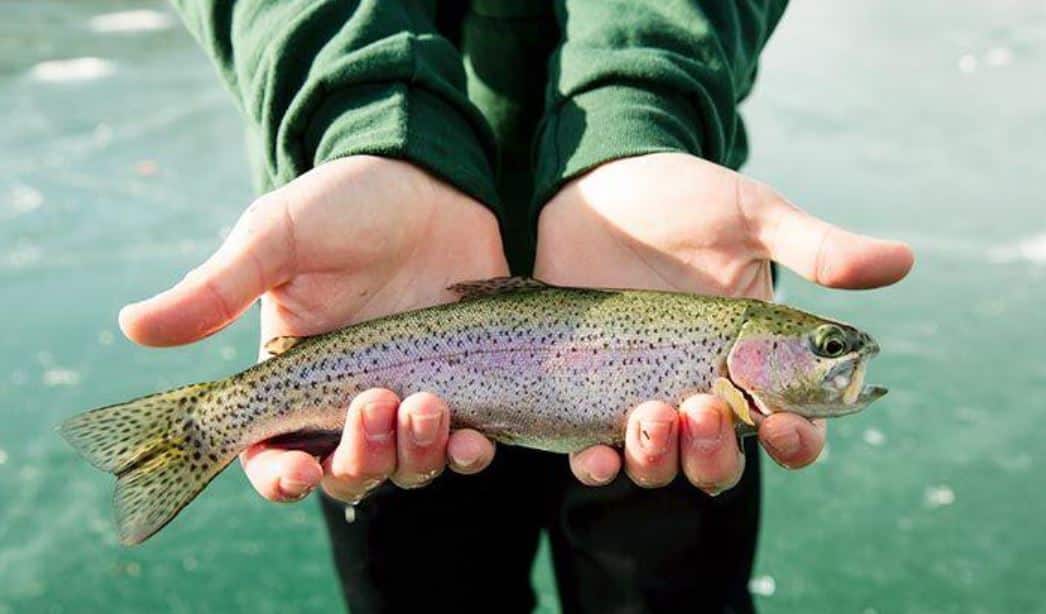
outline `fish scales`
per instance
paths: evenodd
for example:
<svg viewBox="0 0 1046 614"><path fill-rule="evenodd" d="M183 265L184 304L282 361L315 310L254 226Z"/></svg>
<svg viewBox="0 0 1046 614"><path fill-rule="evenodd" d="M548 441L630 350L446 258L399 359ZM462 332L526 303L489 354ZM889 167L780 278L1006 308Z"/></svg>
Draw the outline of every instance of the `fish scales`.
<svg viewBox="0 0 1046 614"><path fill-rule="evenodd" d="M886 393L885 388L863 385L866 363L879 349L870 336L852 327L782 305L750 300L651 291L562 288L514 278L459 284L460 302L394 315L306 339L280 338L268 344L281 353L230 378L186 386L80 414L62 424L59 432L92 464L117 476L114 504L121 542L137 545L161 529L246 447L266 440L310 450L331 449L344 425L346 408L351 397L371 387L388 387L401 395L430 390L448 401L454 428L471 427L500 442L556 452L571 452L599 443L621 445L629 410L644 400L659 399L676 405L695 392L715 392L745 424L776 411L789 411L808 417L830 417L855 412Z"/></svg>
<svg viewBox="0 0 1046 614"><path fill-rule="evenodd" d="M464 302L388 318L319 338L231 379L232 394L223 395L223 403L207 405L199 419L204 427L237 414L237 430L222 442L222 453L291 430L340 430L344 424L346 400L369 387L386 386L401 394L424 390L441 395L452 409L452 426L476 428L496 440L550 451L571 452L596 443L620 443L626 411L645 399L660 399L675 403L696 392L709 391L713 379L722 372L729 344L740 326L745 305L714 299L698 302L643 292L582 292L550 288L546 290L494 296L479 303Z"/></svg>

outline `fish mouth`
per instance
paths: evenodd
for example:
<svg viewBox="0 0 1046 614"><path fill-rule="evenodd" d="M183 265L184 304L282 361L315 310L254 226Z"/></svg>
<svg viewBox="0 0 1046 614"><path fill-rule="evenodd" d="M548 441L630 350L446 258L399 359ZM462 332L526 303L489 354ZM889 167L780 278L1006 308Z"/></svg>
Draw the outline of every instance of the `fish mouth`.
<svg viewBox="0 0 1046 614"><path fill-rule="evenodd" d="M877 385L864 385L856 399L855 404L861 407L865 406L878 399L884 396L888 393L888 389L885 387Z"/></svg>
<svg viewBox="0 0 1046 614"><path fill-rule="evenodd" d="M886 387L874 385L864 385L865 378L869 362L878 352L878 346L873 346L870 350L862 353L855 361L850 374L849 381L842 390L841 398L843 406L847 408L854 407L859 409L880 398L889 391Z"/></svg>
<svg viewBox="0 0 1046 614"><path fill-rule="evenodd" d="M857 413L876 400L886 395L889 390L884 386L864 384L868 364L877 352L872 351L862 353L844 367L829 375L828 384L824 388L824 392L831 395L819 402L813 400L789 402L786 398L750 392L727 376L727 379L736 391L732 398L731 406L739 417L747 423L758 427L762 420L774 413L786 412L795 414L808 418L829 418Z"/></svg>

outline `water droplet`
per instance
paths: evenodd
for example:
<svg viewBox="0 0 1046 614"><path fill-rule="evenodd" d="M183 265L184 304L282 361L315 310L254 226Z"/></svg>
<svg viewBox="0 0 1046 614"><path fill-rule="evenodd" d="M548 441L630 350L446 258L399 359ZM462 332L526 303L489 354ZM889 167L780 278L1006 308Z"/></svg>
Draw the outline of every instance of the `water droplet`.
<svg viewBox="0 0 1046 614"><path fill-rule="evenodd" d="M925 502L929 507L934 508L951 505L955 502L955 492L948 486L946 485L930 486L925 490L924 497Z"/></svg>
<svg viewBox="0 0 1046 614"><path fill-rule="evenodd" d="M114 341L114 335L111 331L107 330L103 330L98 333L98 343L102 345L111 345Z"/></svg>
<svg viewBox="0 0 1046 614"><path fill-rule="evenodd" d="M232 360L236 357L237 352L235 347L231 346L225 346L220 349L220 354L221 358L227 361Z"/></svg>
<svg viewBox="0 0 1046 614"><path fill-rule="evenodd" d="M885 435L880 431L874 428L869 428L864 431L863 436L864 441L869 445L874 446L880 446L884 444L886 440Z"/></svg>
<svg viewBox="0 0 1046 614"><path fill-rule="evenodd" d="M0 465L2 465L6 463L9 457L7 452L5 450L1 449L0 450Z"/></svg>
<svg viewBox="0 0 1046 614"><path fill-rule="evenodd" d="M767 575L753 577L749 582L749 588L750 592L758 596L768 597L773 595L776 591L776 582L774 577Z"/></svg>
<svg viewBox="0 0 1046 614"><path fill-rule="evenodd" d="M124 570L127 575L132 577L136 577L140 576L141 572L141 567L139 563L135 562L131 562L126 564Z"/></svg>

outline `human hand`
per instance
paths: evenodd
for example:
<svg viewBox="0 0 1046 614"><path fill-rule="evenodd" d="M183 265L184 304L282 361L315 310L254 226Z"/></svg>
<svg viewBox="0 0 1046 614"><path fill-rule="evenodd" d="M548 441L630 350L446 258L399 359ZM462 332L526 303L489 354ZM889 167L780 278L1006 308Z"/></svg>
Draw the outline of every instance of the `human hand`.
<svg viewBox="0 0 1046 614"><path fill-rule="evenodd" d="M765 299L773 298L769 262L776 261L815 283L832 288L871 288L892 284L904 277L913 265L913 254L907 245L853 234L805 213L762 184L720 166L686 154L665 153L613 160L568 183L544 208L539 219L535 277L556 285L661 289ZM725 403L710 395L695 395L678 409L655 399L635 407L629 418L623 464L628 475L640 486L660 486L672 481L680 468L693 485L713 494L734 486L740 478L745 463L733 433L732 415ZM825 444L825 424L788 413L775 413L761 421L757 435L770 456L785 467L800 468L816 459ZM571 456L571 469L584 484L607 484L621 469L622 457L608 446L594 446Z"/></svg>
<svg viewBox="0 0 1046 614"><path fill-rule="evenodd" d="M456 282L500 276L507 274L496 218L484 206L406 162L368 156L354 156L325 163L283 187L256 200L243 214L219 251L172 288L148 300L125 307L120 313L120 326L130 339L148 346L172 346L196 341L227 327L261 295L261 339L318 334L375 317L455 300L447 287ZM267 500L284 501L301 499L320 483L328 494L343 501L353 502L387 477L405 488L426 484L447 465L461 473L476 473L493 460L494 444L474 430L449 431L448 406L433 394L418 393L401 400L390 390L372 389L350 400L341 445L322 462L305 452L256 444L240 456L251 485Z"/></svg>

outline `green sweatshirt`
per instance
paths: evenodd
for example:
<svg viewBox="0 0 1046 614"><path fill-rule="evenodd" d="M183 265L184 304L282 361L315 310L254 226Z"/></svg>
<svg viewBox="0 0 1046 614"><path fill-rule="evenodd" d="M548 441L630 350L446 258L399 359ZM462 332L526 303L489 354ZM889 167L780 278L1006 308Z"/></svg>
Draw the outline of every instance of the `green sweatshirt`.
<svg viewBox="0 0 1046 614"><path fill-rule="evenodd" d="M467 1L379 0L173 0L188 27L215 62L246 116L248 144L258 190L268 191L329 160L359 153L408 159L490 207L501 221L507 254L514 273L529 273L537 212L564 182L610 159L655 152L687 152L736 169L746 159L747 143L737 104L751 91L759 53L783 12L787 0L479 0Z"/></svg>

